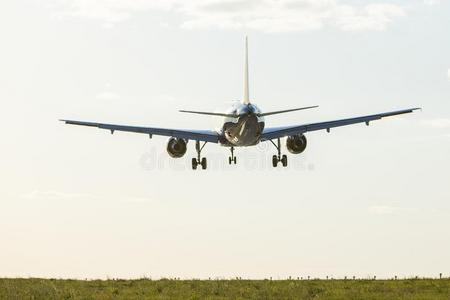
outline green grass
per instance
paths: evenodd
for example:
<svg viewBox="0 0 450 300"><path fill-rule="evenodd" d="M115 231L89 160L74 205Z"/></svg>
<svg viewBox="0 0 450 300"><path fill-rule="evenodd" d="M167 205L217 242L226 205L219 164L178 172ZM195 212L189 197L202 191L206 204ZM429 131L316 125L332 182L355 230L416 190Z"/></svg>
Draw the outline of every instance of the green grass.
<svg viewBox="0 0 450 300"><path fill-rule="evenodd" d="M232 280L151 280L147 279L131 280L67 280L45 279L0 279L0 299L120 299L366 299L406 299L410 300L421 299L450 299L450 279L445 279L371 280Z"/></svg>

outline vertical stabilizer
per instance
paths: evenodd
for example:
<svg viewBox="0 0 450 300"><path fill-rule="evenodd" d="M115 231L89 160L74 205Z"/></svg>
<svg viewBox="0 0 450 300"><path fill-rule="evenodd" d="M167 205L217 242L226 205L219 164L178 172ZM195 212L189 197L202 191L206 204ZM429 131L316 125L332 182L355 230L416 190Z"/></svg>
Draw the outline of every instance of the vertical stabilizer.
<svg viewBox="0 0 450 300"><path fill-rule="evenodd" d="M246 35L245 42L245 57L244 76L244 93L242 101L243 104L248 104L250 103L249 98L249 81L248 62L248 39Z"/></svg>

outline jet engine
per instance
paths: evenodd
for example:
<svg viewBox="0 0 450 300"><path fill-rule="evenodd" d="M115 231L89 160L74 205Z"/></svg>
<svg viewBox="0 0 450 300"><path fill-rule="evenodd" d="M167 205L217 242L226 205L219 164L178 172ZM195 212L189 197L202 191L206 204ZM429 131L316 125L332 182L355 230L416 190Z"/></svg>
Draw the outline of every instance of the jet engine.
<svg viewBox="0 0 450 300"><path fill-rule="evenodd" d="M300 135L289 136L286 141L286 146L289 152L293 154L299 154L303 152L306 148L307 144L307 140L305 136L302 134L298 134Z"/></svg>
<svg viewBox="0 0 450 300"><path fill-rule="evenodd" d="M167 144L167 151L169 155L173 158L181 158L186 153L187 149L187 141L183 139L173 138L174 137L170 138Z"/></svg>

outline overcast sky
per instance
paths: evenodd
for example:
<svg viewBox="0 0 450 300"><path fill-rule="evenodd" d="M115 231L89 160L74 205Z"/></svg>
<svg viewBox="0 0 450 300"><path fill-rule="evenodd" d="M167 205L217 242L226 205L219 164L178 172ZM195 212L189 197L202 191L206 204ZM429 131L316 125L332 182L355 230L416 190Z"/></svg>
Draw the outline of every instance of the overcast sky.
<svg viewBox="0 0 450 300"><path fill-rule="evenodd" d="M445 0L381 0L377 1L329 0L8 0L0 2L0 139L0 276L101 278L112 277L220 277L283 278L289 276L435 276L450 269L450 102L450 2ZM228 149L208 143L204 152L209 164L208 171L191 171L190 160L195 153L192 141L184 159L171 160L165 150L167 138L117 132L112 136L107 131L63 125L59 118L161 127L207 129L217 127L221 120L177 113L178 108L219 112L242 97L244 36L249 35L251 101L265 111L320 104L318 109L266 117L266 126L299 124L421 106L424 111L371 123L369 127L358 125L307 134L309 148L301 155L289 155L289 168L271 168L271 158L276 149L269 144L237 150L238 166L227 166Z"/></svg>

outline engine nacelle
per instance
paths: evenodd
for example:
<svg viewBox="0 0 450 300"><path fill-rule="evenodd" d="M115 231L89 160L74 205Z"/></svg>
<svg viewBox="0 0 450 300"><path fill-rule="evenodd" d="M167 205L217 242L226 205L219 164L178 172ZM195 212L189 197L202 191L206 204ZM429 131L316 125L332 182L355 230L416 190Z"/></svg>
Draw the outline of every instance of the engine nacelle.
<svg viewBox="0 0 450 300"><path fill-rule="evenodd" d="M173 138L174 137L170 138L167 144L167 151L169 155L173 158L179 158L183 157L187 150L187 144L186 140L183 139Z"/></svg>
<svg viewBox="0 0 450 300"><path fill-rule="evenodd" d="M286 141L286 146L289 152L293 154L299 154L303 152L306 149L307 145L307 141L306 137L302 134L299 135L289 136Z"/></svg>

